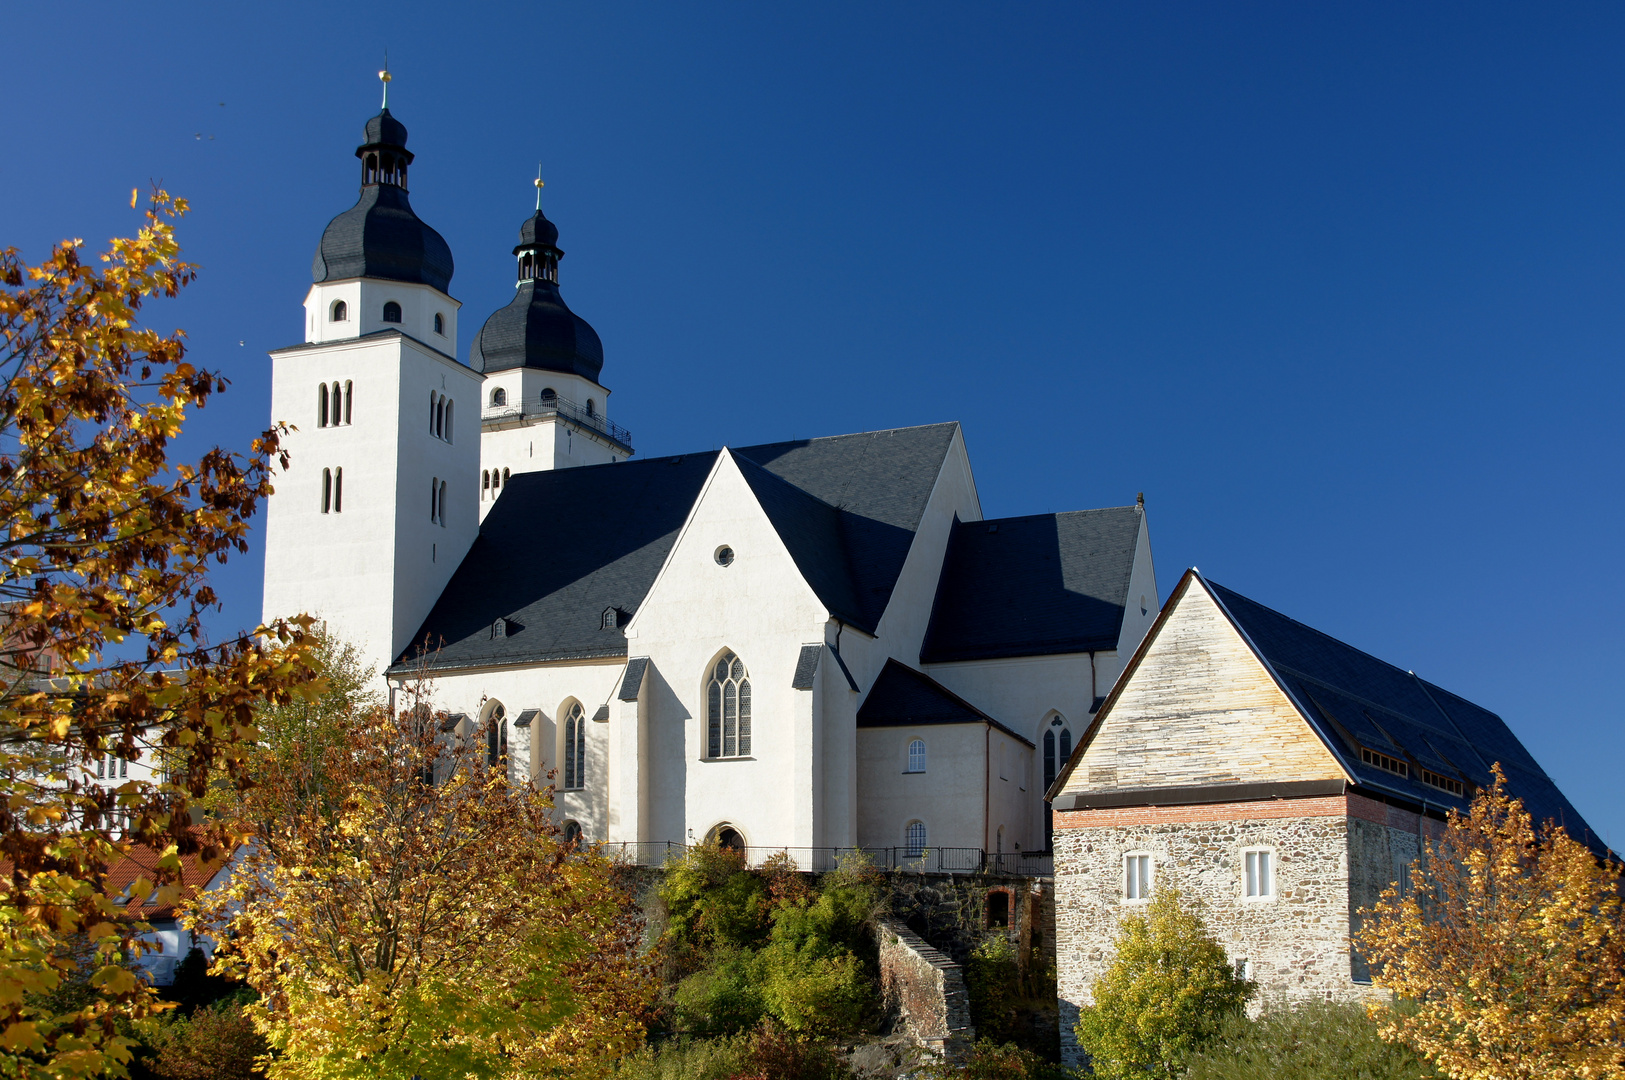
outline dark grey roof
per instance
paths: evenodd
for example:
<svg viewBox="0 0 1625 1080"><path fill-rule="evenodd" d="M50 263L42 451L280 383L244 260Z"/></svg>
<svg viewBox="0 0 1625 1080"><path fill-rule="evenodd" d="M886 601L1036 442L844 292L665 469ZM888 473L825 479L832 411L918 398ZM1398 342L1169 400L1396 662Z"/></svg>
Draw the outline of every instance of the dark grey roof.
<svg viewBox="0 0 1625 1080"><path fill-rule="evenodd" d="M619 701L637 701L649 662L649 657L633 657L628 662L618 694Z"/></svg>
<svg viewBox="0 0 1625 1080"><path fill-rule="evenodd" d="M412 656L424 640L440 646L431 667L474 666L627 655L625 635L600 628L602 611L611 606L634 616L662 564L718 453L709 453L513 475L483 523L476 541L413 640ZM769 512L781 530L804 518L835 522L831 552L819 552L785 539L815 588L841 589L840 568L850 577L851 624L871 632L890 595L957 427L947 424L740 448L732 451L772 506ZM515 625L507 638L492 638L489 627L500 617ZM802 489L799 494L761 474L762 469Z"/></svg>
<svg viewBox="0 0 1625 1080"><path fill-rule="evenodd" d="M600 705L593 715L592 720L595 723L607 723L610 715L608 703Z"/></svg>
<svg viewBox="0 0 1625 1080"><path fill-rule="evenodd" d="M969 703L928 676L892 658L886 664L857 713L857 727L877 727L967 723L987 723L1031 747L1034 743Z"/></svg>
<svg viewBox="0 0 1625 1080"><path fill-rule="evenodd" d="M515 255L528 248L544 247L556 249L559 234L556 226L539 209L522 224L520 231L520 243L512 250Z"/></svg>
<svg viewBox="0 0 1625 1080"><path fill-rule="evenodd" d="M1556 820L1574 837L1600 848L1599 839L1499 716L1429 682L1214 583L1205 582L1360 785L1438 807L1464 809L1467 800L1421 782L1418 766L1480 788L1492 784L1490 766L1498 761L1506 775L1510 792L1522 799L1536 821ZM1362 761L1360 746L1407 762L1405 778Z"/></svg>
<svg viewBox="0 0 1625 1080"><path fill-rule="evenodd" d="M734 456L756 464L787 484L777 486L742 464L742 470L810 585L838 618L872 634L884 612L958 427L950 423L773 444L735 449Z"/></svg>
<svg viewBox="0 0 1625 1080"><path fill-rule="evenodd" d="M820 644L804 644L801 648L792 681L792 688L798 690L813 690L817 668L824 646Z"/></svg>
<svg viewBox="0 0 1625 1080"><path fill-rule="evenodd" d="M527 728L531 725L535 718L540 715L540 710L535 708L522 711L514 722L516 727Z"/></svg>
<svg viewBox="0 0 1625 1080"><path fill-rule="evenodd" d="M364 184L357 204L331 220L325 229L312 263L312 278L316 283L363 277L419 283L447 292L455 268L450 249L440 234L419 219L411 207L406 189L391 183ZM365 144L357 150L357 156L376 148L394 149L408 162L413 156L404 149L407 129L385 110L366 124Z"/></svg>
<svg viewBox="0 0 1625 1080"><path fill-rule="evenodd" d="M1139 507L1127 507L956 523L943 564L931 621L920 653L924 663L1116 649L1118 645L1143 514Z"/></svg>
<svg viewBox="0 0 1625 1080"><path fill-rule="evenodd" d="M511 303L492 314L476 336L471 353L471 364L478 370L489 372L525 367L575 374L597 382L603 366L603 346L595 330L566 306L556 283L539 279L521 282Z"/></svg>

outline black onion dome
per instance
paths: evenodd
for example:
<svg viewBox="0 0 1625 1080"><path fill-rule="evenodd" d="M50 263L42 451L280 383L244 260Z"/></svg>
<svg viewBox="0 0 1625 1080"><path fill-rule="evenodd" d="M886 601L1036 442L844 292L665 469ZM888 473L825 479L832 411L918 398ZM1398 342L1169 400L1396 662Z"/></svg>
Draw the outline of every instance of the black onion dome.
<svg viewBox="0 0 1625 1080"><path fill-rule="evenodd" d="M557 247L558 235L558 228L539 210L522 224L520 232L520 243L514 250L514 255L530 247Z"/></svg>
<svg viewBox="0 0 1625 1080"><path fill-rule="evenodd" d="M521 282L511 303L490 316L475 339L476 367L486 372L524 367L575 374L597 382L604 362L601 340L592 327L566 306L555 282L540 279Z"/></svg>
<svg viewBox="0 0 1625 1080"><path fill-rule="evenodd" d="M366 123L366 143L355 152L363 161L363 184L357 204L328 223L312 263L312 277L316 283L362 277L424 284L446 293L455 267L449 246L440 234L419 219L410 205L405 183L405 168L414 158L404 147L408 131L385 110ZM392 162L392 169L380 168L380 162Z"/></svg>

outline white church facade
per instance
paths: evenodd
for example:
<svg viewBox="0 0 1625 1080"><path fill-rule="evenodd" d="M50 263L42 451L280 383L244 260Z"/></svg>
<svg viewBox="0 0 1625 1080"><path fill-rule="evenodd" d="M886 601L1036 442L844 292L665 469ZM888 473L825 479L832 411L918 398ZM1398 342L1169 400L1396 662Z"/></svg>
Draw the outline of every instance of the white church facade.
<svg viewBox="0 0 1625 1080"><path fill-rule="evenodd" d="M819 853L859 846L952 862L1046 851L1050 829L1043 796L1158 613L1157 589L1143 505L985 520L963 432L955 422L646 459L636 456L629 433L610 421L601 339L560 296L558 231L538 209L520 228L514 297L488 317L460 360L450 249L408 204L406 129L386 110L366 123L360 200L324 230L305 303L305 341L273 353L272 419L296 426L285 442L291 461L268 504L264 616L310 613L359 646L395 686L426 669L436 703L466 736L486 729L513 773L555 783L559 820L592 841L632 845L658 859L664 846L711 838L821 861Z"/></svg>

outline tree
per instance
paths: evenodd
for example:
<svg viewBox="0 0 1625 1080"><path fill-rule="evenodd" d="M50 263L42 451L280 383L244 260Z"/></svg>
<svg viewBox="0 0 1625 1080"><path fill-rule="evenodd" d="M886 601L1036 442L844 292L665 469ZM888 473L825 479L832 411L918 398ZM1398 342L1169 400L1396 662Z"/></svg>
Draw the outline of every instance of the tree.
<svg viewBox="0 0 1625 1080"><path fill-rule="evenodd" d="M1195 909L1186 908L1177 889L1163 883L1144 914L1130 913L1122 919L1116 941L1116 957L1091 988L1093 1003L1081 1010L1076 1030L1080 1046L1090 1055L1095 1074L1115 1080L1144 1077L1176 1077L1182 1075L1187 1056L1215 1036L1227 1019L1240 1013L1256 987L1237 973Z"/></svg>
<svg viewBox="0 0 1625 1080"><path fill-rule="evenodd" d="M1417 1004L1414 1011L1390 1015L1383 1036L1407 1042L1457 1079L1502 1080L1557 1076L1625 1078L1625 925L1622 921L1619 865L1602 859L1551 822L1538 833L1521 801L1507 795L1503 771L1496 765L1493 786L1474 797L1467 814L1450 813L1441 841L1428 844L1412 871L1413 888L1406 894L1391 886L1364 916L1357 943L1372 964L1374 982Z"/></svg>
<svg viewBox="0 0 1625 1080"><path fill-rule="evenodd" d="M219 602L208 582L208 567L246 549L249 518L269 490L269 462L281 456L278 428L260 434L247 457L214 447L193 463L170 461L169 448L189 409L225 389L226 379L186 362L184 335L141 328L135 322L147 300L175 296L195 275L181 259L171 223L187 205L155 190L137 237L114 240L98 265L81 262L81 240L64 241L38 266L26 265L13 247L0 251L0 857L0 1072L13 1076L123 1075L131 1044L117 1022L151 1010L151 991L122 963L139 951L143 924L126 919L104 883L108 867L135 841L163 853L152 878L134 884L173 900L183 854L217 865L236 843L220 821L191 828L191 810L215 777L242 784L244 752L254 739L253 711L266 700L286 702L312 682L304 623L281 624L211 643L201 620ZM94 783L94 762L162 752L169 772L158 782ZM86 974L92 994L69 1009L55 989L73 973Z"/></svg>
<svg viewBox="0 0 1625 1080"><path fill-rule="evenodd" d="M191 924L219 942L216 969L243 978L262 998L248 1009L278 1055L268 1067L272 1078L518 1077L539 1074L604 1075L611 1059L639 1044L654 980L639 952L641 922L612 865L597 852L562 842L552 823L550 794L484 763L484 730L459 739L424 705L426 686L405 691L403 711L377 705L328 716L333 729L316 747L266 771L238 802L245 826L254 836L228 886L204 897Z"/></svg>

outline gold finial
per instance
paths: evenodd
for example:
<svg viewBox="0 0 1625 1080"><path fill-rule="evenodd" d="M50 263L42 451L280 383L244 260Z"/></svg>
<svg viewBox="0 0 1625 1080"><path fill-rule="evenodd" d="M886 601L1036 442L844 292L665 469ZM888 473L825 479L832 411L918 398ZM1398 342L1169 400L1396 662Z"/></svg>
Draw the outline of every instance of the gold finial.
<svg viewBox="0 0 1625 1080"><path fill-rule="evenodd" d="M545 186L541 176L542 168L539 162L538 167L537 177L533 183L537 190L536 199L536 210L540 212L541 189Z"/></svg>
<svg viewBox="0 0 1625 1080"><path fill-rule="evenodd" d="M385 61L383 69L378 72L378 76L383 85L383 100L382 107L387 109L387 99L389 83L392 81L392 76L388 69L387 62L387 51L386 49Z"/></svg>

